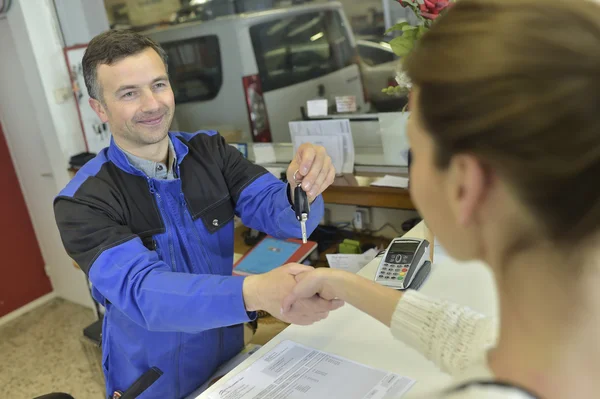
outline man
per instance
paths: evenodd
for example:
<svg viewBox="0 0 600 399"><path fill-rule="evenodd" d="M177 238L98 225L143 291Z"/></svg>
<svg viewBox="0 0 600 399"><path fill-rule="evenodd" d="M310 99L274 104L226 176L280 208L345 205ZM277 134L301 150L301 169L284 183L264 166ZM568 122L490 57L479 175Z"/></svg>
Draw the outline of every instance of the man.
<svg viewBox="0 0 600 399"><path fill-rule="evenodd" d="M108 31L90 41L83 60L83 69L91 106L102 121L109 124L113 136L110 146L83 167L56 199L54 205L57 223L66 249L88 276L93 286L93 297L106 308L102 337L103 363L108 393L126 389L152 366L160 368L165 374L140 397L147 398L181 398L205 382L218 366L236 354L243 346L243 323L256 318L254 311L262 309L290 323L309 324L320 319L342 304L315 297L305 301L284 316L280 312L282 300L295 285L294 275L311 268L299 265L287 265L266 274L244 278L232 276L233 240L233 216L240 215L245 225L281 238L301 236L301 230L292 208L291 187L245 159L216 132L204 131L191 134L168 131L174 112L174 96L168 78L165 52L149 38L127 31ZM301 146L286 172L289 182L300 181L312 205L307 227L309 234L316 227L324 212L321 192L332 183L335 172L324 148L310 145Z"/></svg>

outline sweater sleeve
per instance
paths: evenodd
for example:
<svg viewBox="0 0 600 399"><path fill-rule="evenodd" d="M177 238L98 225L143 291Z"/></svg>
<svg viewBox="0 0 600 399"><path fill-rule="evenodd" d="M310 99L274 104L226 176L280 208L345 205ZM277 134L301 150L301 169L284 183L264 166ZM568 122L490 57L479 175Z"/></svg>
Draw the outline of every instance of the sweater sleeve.
<svg viewBox="0 0 600 399"><path fill-rule="evenodd" d="M398 304L391 322L391 330L395 337L411 346L437 365L443 371L452 375L457 375L473 364L482 361L488 349L494 345L496 340L496 325L495 320L478 313L467 307L431 298L410 289L404 295Z"/></svg>

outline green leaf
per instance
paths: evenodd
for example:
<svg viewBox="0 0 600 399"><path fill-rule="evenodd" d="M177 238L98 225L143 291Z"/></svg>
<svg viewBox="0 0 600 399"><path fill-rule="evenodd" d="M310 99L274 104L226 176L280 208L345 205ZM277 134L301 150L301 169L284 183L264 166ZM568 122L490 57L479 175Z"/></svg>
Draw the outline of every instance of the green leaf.
<svg viewBox="0 0 600 399"><path fill-rule="evenodd" d="M422 25L418 27L417 36L416 35L417 40L421 38L423 35L429 31L429 28L426 27Z"/></svg>
<svg viewBox="0 0 600 399"><path fill-rule="evenodd" d="M402 27L402 31L403 31L406 32L404 31L415 30L419 28L416 26L409 25L405 25Z"/></svg>
<svg viewBox="0 0 600 399"><path fill-rule="evenodd" d="M408 22L404 21L390 27L390 28L385 31L384 35L386 35L391 32L396 31L402 31L404 27L405 26L409 25L410 26Z"/></svg>
<svg viewBox="0 0 600 399"><path fill-rule="evenodd" d="M425 0L417 0L418 4L421 5L425 4L424 1Z"/></svg>
<svg viewBox="0 0 600 399"><path fill-rule="evenodd" d="M418 5L414 2L416 1L410 0L404 0L404 2L414 7L415 7Z"/></svg>
<svg viewBox="0 0 600 399"><path fill-rule="evenodd" d="M399 37L392 39L389 44L396 55L402 57L406 55L413 49L414 45L414 40L408 40L404 35Z"/></svg>
<svg viewBox="0 0 600 399"><path fill-rule="evenodd" d="M412 30L404 31L401 37L402 37L406 40L408 40L415 41L417 38L418 31L419 30L416 29Z"/></svg>

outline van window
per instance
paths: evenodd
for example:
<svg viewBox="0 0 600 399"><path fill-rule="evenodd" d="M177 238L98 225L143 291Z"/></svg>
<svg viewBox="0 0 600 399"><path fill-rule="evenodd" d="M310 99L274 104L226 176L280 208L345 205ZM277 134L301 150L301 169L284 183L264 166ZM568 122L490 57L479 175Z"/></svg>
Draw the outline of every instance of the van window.
<svg viewBox="0 0 600 399"><path fill-rule="evenodd" d="M214 99L218 94L222 85L223 78L219 42L217 36L213 35L184 40L162 43L160 44L168 54L168 70L176 102L183 103L194 101L206 101Z"/></svg>
<svg viewBox="0 0 600 399"><path fill-rule="evenodd" d="M371 45L363 44L358 41L357 46L358 52L360 56L366 64L370 66L374 66L390 62L394 62L397 58L394 52L386 49L382 47L376 47Z"/></svg>
<svg viewBox="0 0 600 399"><path fill-rule="evenodd" d="M256 25L249 29L262 84L263 92L274 90L305 81L323 76L341 69L352 63L355 52L350 43L347 30L338 11L324 11L297 15Z"/></svg>

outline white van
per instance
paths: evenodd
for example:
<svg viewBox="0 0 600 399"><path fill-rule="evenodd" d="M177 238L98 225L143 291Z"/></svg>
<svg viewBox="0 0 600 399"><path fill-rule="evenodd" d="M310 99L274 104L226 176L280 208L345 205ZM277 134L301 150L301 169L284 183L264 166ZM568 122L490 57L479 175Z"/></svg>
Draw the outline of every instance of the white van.
<svg viewBox="0 0 600 399"><path fill-rule="evenodd" d="M179 130L194 131L208 127L231 127L243 131L243 140L259 142L290 142L288 122L302 117L301 107L306 107L306 101L317 98L328 98L330 106L335 104L335 96L355 95L359 111L366 112L369 107L365 97L355 42L350 26L339 2L292 7L226 16L207 21L194 22L143 32L161 44L168 54L169 73L176 100L175 124Z"/></svg>

